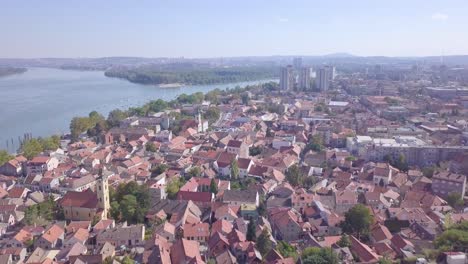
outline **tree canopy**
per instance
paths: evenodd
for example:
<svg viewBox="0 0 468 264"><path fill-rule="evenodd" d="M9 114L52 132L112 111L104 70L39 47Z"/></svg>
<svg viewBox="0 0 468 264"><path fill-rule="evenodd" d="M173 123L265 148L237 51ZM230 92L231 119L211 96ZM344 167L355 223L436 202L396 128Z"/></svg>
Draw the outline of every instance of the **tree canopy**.
<svg viewBox="0 0 468 264"><path fill-rule="evenodd" d="M247 227L247 232L246 237L248 241L256 241L257 237L256 236L256 223L254 219L252 218L251 218Z"/></svg>
<svg viewBox="0 0 468 264"><path fill-rule="evenodd" d="M468 249L468 221L464 221L459 224L455 224L450 227L440 235L437 237L434 243L435 247L441 250L446 251L457 251L466 252Z"/></svg>
<svg viewBox="0 0 468 264"><path fill-rule="evenodd" d="M456 192L453 192L449 193L446 200L449 205L455 208L463 206L464 203L463 198L461 194Z"/></svg>
<svg viewBox="0 0 468 264"><path fill-rule="evenodd" d="M361 204L358 204L345 213L345 220L342 224L343 231L349 234L352 234L358 237L358 239L363 235L369 234L369 229L373 222L373 217L369 209L365 206Z"/></svg>
<svg viewBox="0 0 468 264"><path fill-rule="evenodd" d="M330 248L328 248L308 247L303 250L302 255L302 259L304 264L337 264L339 263L339 259L336 253Z"/></svg>
<svg viewBox="0 0 468 264"><path fill-rule="evenodd" d="M145 219L145 216L150 206L150 199L149 190L146 185L139 185L135 182L130 182L126 184L120 184L115 192L109 192L111 197L111 210L110 215L117 221L126 221L131 224L138 223L143 223Z"/></svg>
<svg viewBox="0 0 468 264"><path fill-rule="evenodd" d="M20 149L23 153L23 154L27 159L31 159L39 154L44 151L55 150L60 147L60 137L56 136L50 136L52 137L38 138L34 138L27 140L24 141L21 146Z"/></svg>
<svg viewBox="0 0 468 264"><path fill-rule="evenodd" d="M300 168L297 164L295 164L288 168L288 169L286 173L286 178L289 183L293 186L301 186L303 183L305 178Z"/></svg>
<svg viewBox="0 0 468 264"><path fill-rule="evenodd" d="M265 256L272 248L272 242L270 238L270 234L267 228L265 228L261 231L263 232L258 237L256 241L256 246L257 248L260 252L262 256Z"/></svg>
<svg viewBox="0 0 468 264"><path fill-rule="evenodd" d="M231 178L234 179L238 179L239 175L239 170L238 163L236 159L232 159L234 160L231 163Z"/></svg>
<svg viewBox="0 0 468 264"><path fill-rule="evenodd" d="M11 155L6 151L4 150L0 150L0 166L1 166L7 162L13 159L15 157Z"/></svg>

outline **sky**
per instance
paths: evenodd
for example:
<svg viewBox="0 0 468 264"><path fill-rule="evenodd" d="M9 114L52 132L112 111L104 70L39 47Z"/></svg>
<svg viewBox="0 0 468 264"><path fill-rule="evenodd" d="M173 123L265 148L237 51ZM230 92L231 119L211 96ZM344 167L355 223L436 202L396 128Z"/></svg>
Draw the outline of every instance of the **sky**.
<svg viewBox="0 0 468 264"><path fill-rule="evenodd" d="M468 54L468 0L320 0L168 0L42 0L38 1L20 0L1 0L0 11L0 58L79 57L131 56L146 57L187 57L191 58L286 55L321 55L339 52L344 52L362 56L416 56Z"/></svg>

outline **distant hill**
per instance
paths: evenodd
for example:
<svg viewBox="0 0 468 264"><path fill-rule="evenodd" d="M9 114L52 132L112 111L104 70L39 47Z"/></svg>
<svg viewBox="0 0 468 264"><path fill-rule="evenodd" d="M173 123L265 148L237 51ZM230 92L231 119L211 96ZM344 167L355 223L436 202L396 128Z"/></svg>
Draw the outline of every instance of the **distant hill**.
<svg viewBox="0 0 468 264"><path fill-rule="evenodd" d="M20 74L26 72L27 70L26 68L22 68L4 67L0 67L0 77L9 76L9 75Z"/></svg>
<svg viewBox="0 0 468 264"><path fill-rule="evenodd" d="M332 54L327 54L322 56L322 57L331 58L351 58L356 57L358 56L348 53L330 53Z"/></svg>

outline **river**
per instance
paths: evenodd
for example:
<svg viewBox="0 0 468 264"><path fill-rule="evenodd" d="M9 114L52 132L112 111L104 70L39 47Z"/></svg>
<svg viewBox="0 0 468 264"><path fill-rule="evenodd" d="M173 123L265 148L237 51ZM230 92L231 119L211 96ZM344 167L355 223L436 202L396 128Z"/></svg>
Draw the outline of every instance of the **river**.
<svg viewBox="0 0 468 264"><path fill-rule="evenodd" d="M15 152L19 143L18 137L22 138L25 133L31 133L33 137L45 136L68 133L70 120L76 116L85 116L94 109L105 116L113 109L127 109L133 106L140 106L149 101L157 99L171 100L183 93L207 92L216 88L225 89L229 87L242 86L250 84L257 84L266 81L260 81L213 85L203 85L183 86L175 88L162 88L151 85L143 85L131 83L125 80L105 77L103 72L95 71L83 71L63 70L47 68L30 68L24 73L0 78L0 149L7 149L11 152Z"/></svg>

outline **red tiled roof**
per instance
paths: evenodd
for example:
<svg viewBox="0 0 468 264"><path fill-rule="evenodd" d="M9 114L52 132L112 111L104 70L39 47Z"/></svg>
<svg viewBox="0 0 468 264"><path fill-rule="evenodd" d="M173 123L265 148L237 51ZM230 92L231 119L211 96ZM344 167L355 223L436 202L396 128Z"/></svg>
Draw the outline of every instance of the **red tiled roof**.
<svg viewBox="0 0 468 264"><path fill-rule="evenodd" d="M87 189L87 190L83 192L79 192L71 191L67 192L61 200L60 203L63 206L73 207L92 208L97 208L98 201L97 196L94 192L89 189Z"/></svg>
<svg viewBox="0 0 468 264"><path fill-rule="evenodd" d="M204 202L208 203L212 201L212 193L208 192L197 192L183 191L179 191L177 198L179 200L186 200L186 201L190 200L196 202Z"/></svg>
<svg viewBox="0 0 468 264"><path fill-rule="evenodd" d="M200 223L196 224L184 224L182 228L183 230L183 234L185 238L196 237L209 237L210 232L208 223Z"/></svg>

